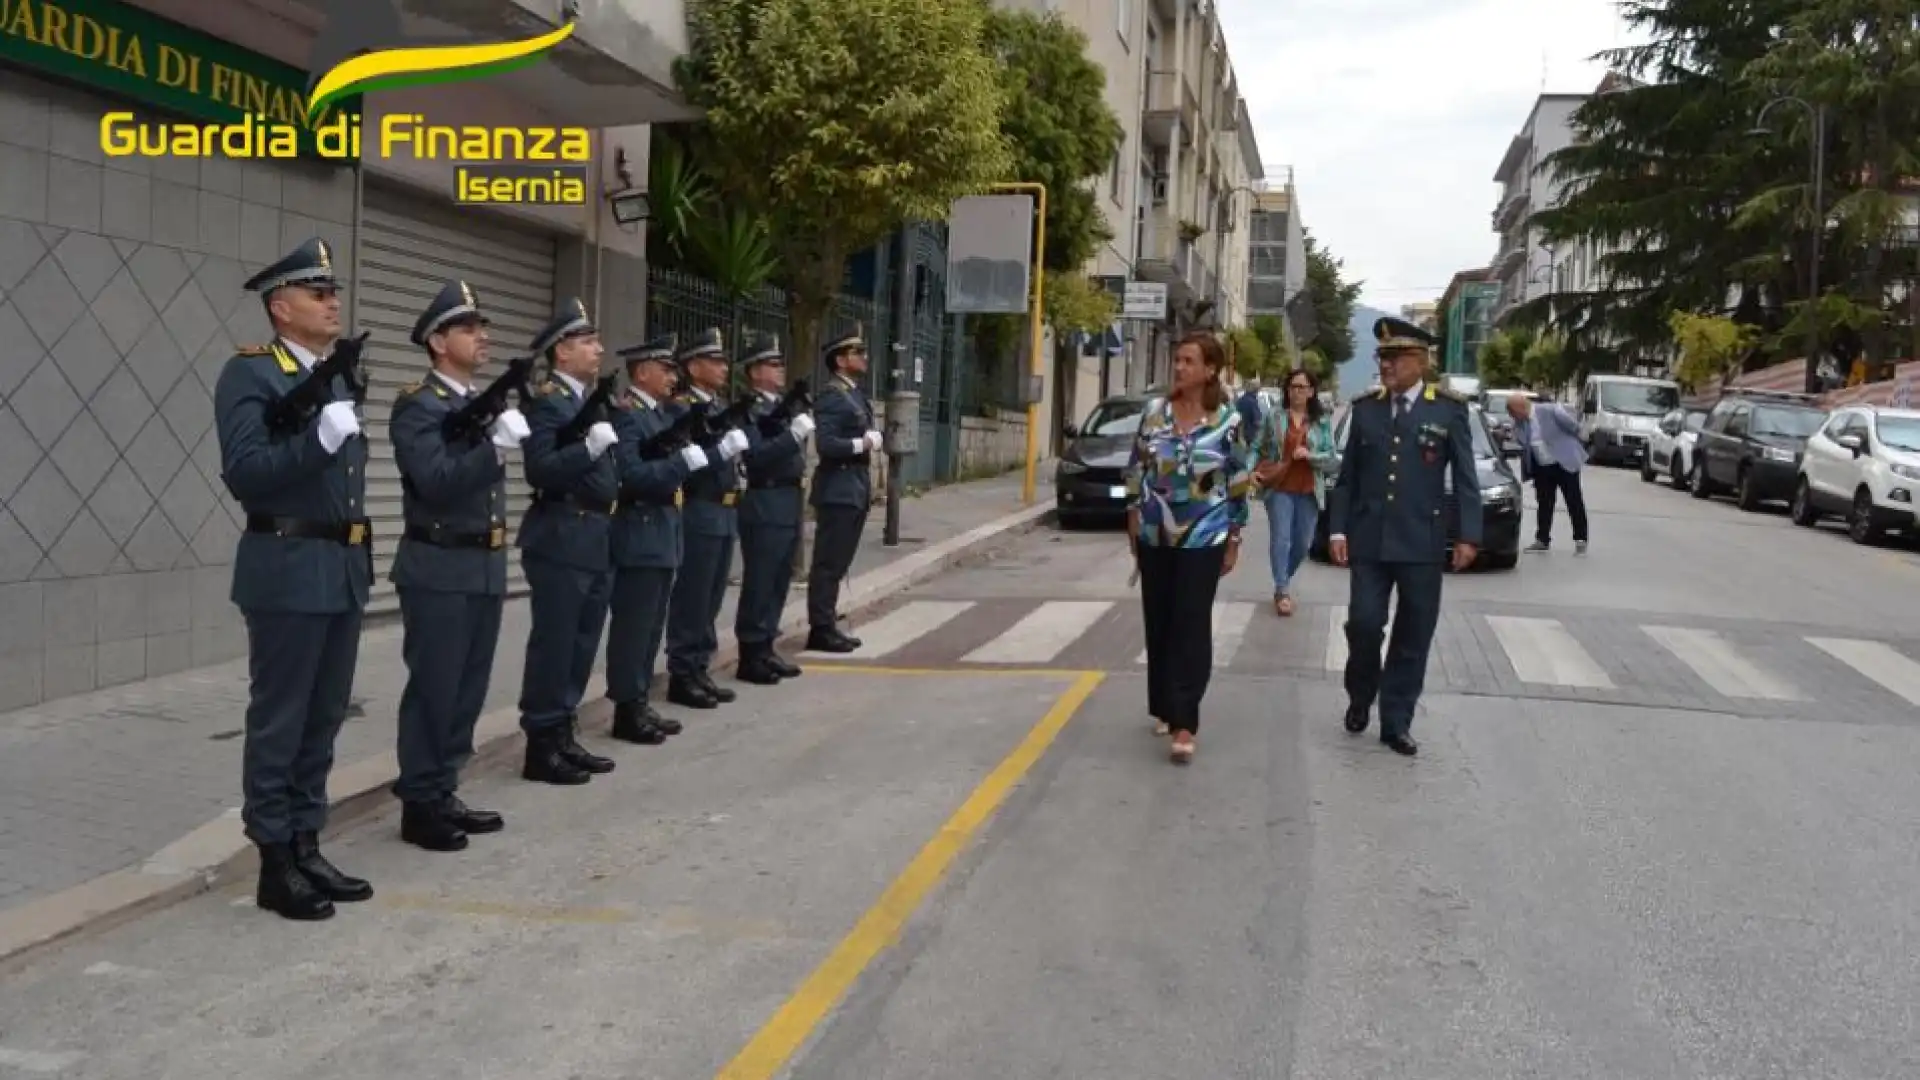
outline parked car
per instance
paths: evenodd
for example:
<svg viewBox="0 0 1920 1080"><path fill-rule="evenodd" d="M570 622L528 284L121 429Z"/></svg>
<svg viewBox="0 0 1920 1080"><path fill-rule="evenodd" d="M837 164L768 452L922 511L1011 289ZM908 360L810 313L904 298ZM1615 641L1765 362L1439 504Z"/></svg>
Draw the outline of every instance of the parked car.
<svg viewBox="0 0 1920 1080"><path fill-rule="evenodd" d="M1473 569L1511 569L1518 563L1520 551L1522 505L1518 474L1500 453L1484 409L1477 404L1469 405L1471 434L1482 501L1482 542ZM1320 515L1308 555L1317 562L1328 563L1328 514ZM1443 512L1446 518L1449 546L1458 536L1458 507L1453 497L1451 473L1449 469ZM1343 452L1349 435L1351 408L1336 419L1333 434L1337 452ZM1337 476L1328 480L1329 494L1337 484Z"/></svg>
<svg viewBox="0 0 1920 1080"><path fill-rule="evenodd" d="M1836 410L1806 444L1791 506L1794 523L1809 528L1828 515L1843 517L1854 542L1870 545L1894 529L1920 536L1920 511L1916 510L1915 492L1920 490L1920 410L1886 408L1875 406L1848 406Z"/></svg>
<svg viewBox="0 0 1920 1080"><path fill-rule="evenodd" d="M1689 474L1691 494L1699 500L1730 489L1742 510L1756 511L1763 502L1788 500L1794 490L1807 440L1825 423L1826 413L1811 395L1741 389L1728 391L1714 406L1697 437Z"/></svg>
<svg viewBox="0 0 1920 1080"><path fill-rule="evenodd" d="M1678 383L1668 380L1611 374L1589 375L1582 388L1580 411L1581 437L1588 444L1590 460L1598 464L1618 463L1637 466L1645 456L1660 419L1681 403Z"/></svg>
<svg viewBox="0 0 1920 1080"><path fill-rule="evenodd" d="M1126 507L1125 470L1144 411L1151 397L1144 395L1121 395L1107 398L1097 405L1082 425L1066 424L1061 432L1069 439L1055 471L1056 515L1062 526L1123 518Z"/></svg>
<svg viewBox="0 0 1920 1080"><path fill-rule="evenodd" d="M1512 465L1516 475L1520 475L1519 460L1525 449L1519 445L1514 436L1514 423L1506 407L1511 398L1523 395L1537 402L1550 400L1546 395L1523 389L1506 388L1481 391L1477 401L1483 408L1488 425L1492 432L1504 458Z"/></svg>
<svg viewBox="0 0 1920 1080"><path fill-rule="evenodd" d="M1710 409L1694 407L1674 409L1661 419L1657 430L1651 438L1648 451L1641 464L1641 480L1649 483L1663 476L1668 477L1673 488L1685 490L1691 473L1693 450Z"/></svg>

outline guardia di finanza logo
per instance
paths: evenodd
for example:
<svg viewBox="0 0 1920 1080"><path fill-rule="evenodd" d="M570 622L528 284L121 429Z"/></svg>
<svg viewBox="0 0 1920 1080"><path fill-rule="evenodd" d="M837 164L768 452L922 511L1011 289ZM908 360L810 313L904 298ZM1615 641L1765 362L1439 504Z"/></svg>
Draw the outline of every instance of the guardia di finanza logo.
<svg viewBox="0 0 1920 1080"><path fill-rule="evenodd" d="M529 67L574 34L576 19L570 5L565 23L554 30L516 41L481 43L409 43L401 34L395 0L333 0L327 25L314 46L315 67L300 116L288 117L284 108L256 111L240 100L233 104L248 111L244 120L231 123L140 123L131 111L109 112L101 120L101 149L109 156L225 157L243 159L290 159L302 156L304 142L322 158L356 160L363 158L362 120L358 113L333 107L368 93L483 79ZM421 114L394 112L380 117L376 155L455 162L456 202L585 205L592 152L591 132L583 127L437 125Z"/></svg>

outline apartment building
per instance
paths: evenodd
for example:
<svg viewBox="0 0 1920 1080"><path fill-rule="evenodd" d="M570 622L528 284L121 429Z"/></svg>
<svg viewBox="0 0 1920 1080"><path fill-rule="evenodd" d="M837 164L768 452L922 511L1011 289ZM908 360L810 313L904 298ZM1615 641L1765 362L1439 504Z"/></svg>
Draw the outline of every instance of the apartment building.
<svg viewBox="0 0 1920 1080"><path fill-rule="evenodd" d="M1493 333L1493 317L1500 297L1500 284L1493 278L1491 270L1478 268L1458 271L1437 303L1431 306L1437 323L1444 326L1445 338L1442 348L1442 371L1446 373L1473 374L1478 372L1478 357L1481 348Z"/></svg>
<svg viewBox="0 0 1920 1080"><path fill-rule="evenodd" d="M1555 291L1565 256L1573 255L1544 244L1539 229L1532 224L1533 215L1557 205L1566 194L1567 185L1544 166L1552 154L1574 142L1571 118L1589 94L1543 94L1537 98L1520 130L1511 139L1493 179L1501 186L1499 200L1492 214L1492 229L1499 234L1498 247L1490 268L1500 288L1495 314L1496 322L1505 319L1515 308Z"/></svg>
<svg viewBox="0 0 1920 1080"><path fill-rule="evenodd" d="M1404 320L1431 332L1437 327L1439 314L1441 307L1439 301L1423 301L1401 306L1400 317Z"/></svg>
<svg viewBox="0 0 1920 1080"><path fill-rule="evenodd" d="M370 331L368 513L377 536L397 536L401 488L385 434L395 388L418 379L420 355L406 340L419 310L447 276L469 279L492 319L496 341L525 344L563 296L581 295L614 341L639 335L645 308L644 227L615 219L611 194L634 195L645 182L649 123L688 118L670 68L688 40L681 0L613 0L587 5L574 34L543 63L480 81L388 91L364 102L360 158L115 157L102 154L101 117L124 109L144 121L242 122L257 100L302 100L326 5L321 0L67 0L63 5L13 5L0 35L0 710L230 659L245 652L245 631L227 595L241 514L223 486L210 391L235 346L266 340L262 305L240 283L312 235L331 243L351 325ZM382 154L377 145L383 115L412 113L435 125L587 126L594 150L584 205L552 207L454 205L454 163ZM407 29L486 40L527 37L553 28L557 4L527 0L442 5L430 31L409 16ZM376 545L376 609L391 609L390 543ZM72 49L85 24L116 51ZM508 521L518 522L526 489L516 481Z"/></svg>
<svg viewBox="0 0 1920 1080"><path fill-rule="evenodd" d="M1269 170L1269 178L1254 184L1249 225L1250 242L1248 296L1248 322L1266 315L1281 319L1289 343L1302 334L1293 324L1292 307L1305 292L1306 274L1305 236L1298 193L1294 186L1291 168Z"/></svg>

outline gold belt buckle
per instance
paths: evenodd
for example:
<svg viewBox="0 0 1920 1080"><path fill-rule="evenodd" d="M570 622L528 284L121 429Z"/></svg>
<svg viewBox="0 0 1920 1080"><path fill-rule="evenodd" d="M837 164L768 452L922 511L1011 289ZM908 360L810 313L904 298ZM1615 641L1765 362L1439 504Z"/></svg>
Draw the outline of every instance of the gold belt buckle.
<svg viewBox="0 0 1920 1080"><path fill-rule="evenodd" d="M677 508L683 507L684 501L684 496L682 490L676 490L674 497L673 505Z"/></svg>
<svg viewBox="0 0 1920 1080"><path fill-rule="evenodd" d="M349 525L347 540L348 546L359 546L365 542L368 527L364 524L356 522Z"/></svg>
<svg viewBox="0 0 1920 1080"><path fill-rule="evenodd" d="M504 547L505 531L504 526L494 526L489 533L489 548L496 550Z"/></svg>
<svg viewBox="0 0 1920 1080"><path fill-rule="evenodd" d="M737 492L728 492L723 496L722 505L727 507L731 507L736 505L738 498Z"/></svg>

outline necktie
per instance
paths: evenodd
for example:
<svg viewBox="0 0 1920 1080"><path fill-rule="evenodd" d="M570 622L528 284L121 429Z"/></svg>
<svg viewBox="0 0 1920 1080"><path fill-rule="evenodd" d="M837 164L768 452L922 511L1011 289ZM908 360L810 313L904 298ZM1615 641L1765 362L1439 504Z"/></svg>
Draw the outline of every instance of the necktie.
<svg viewBox="0 0 1920 1080"><path fill-rule="evenodd" d="M1399 395L1395 395L1393 399L1393 418L1396 423L1400 421L1406 413L1407 405L1405 398Z"/></svg>

